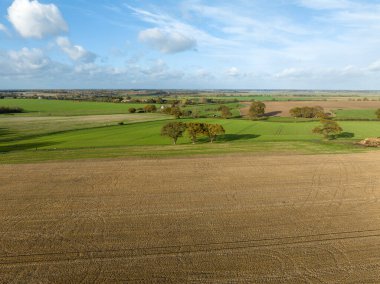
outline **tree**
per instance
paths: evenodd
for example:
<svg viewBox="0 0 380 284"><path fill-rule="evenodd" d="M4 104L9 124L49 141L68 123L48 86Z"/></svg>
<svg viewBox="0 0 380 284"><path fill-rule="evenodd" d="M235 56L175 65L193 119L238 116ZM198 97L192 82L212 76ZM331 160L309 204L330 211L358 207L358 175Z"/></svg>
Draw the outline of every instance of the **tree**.
<svg viewBox="0 0 380 284"><path fill-rule="evenodd" d="M227 119L231 117L232 115L232 114L229 107L222 105L219 108L220 113L221 111L221 117Z"/></svg>
<svg viewBox="0 0 380 284"><path fill-rule="evenodd" d="M338 123L332 120L326 119L321 119L321 123L322 125L317 127L313 129L313 133L321 134L323 135L325 139L330 139L335 137L335 135L340 134L343 130L339 125Z"/></svg>
<svg viewBox="0 0 380 284"><path fill-rule="evenodd" d="M154 105L148 105L144 106L144 111L149 113L156 112L157 110L156 106Z"/></svg>
<svg viewBox="0 0 380 284"><path fill-rule="evenodd" d="M264 103L263 102L255 101L256 102L252 102L252 103L249 110L249 117L253 119L254 118L256 118L265 114L265 109L266 107Z"/></svg>
<svg viewBox="0 0 380 284"><path fill-rule="evenodd" d="M161 131L161 135L170 137L173 141L173 144L177 144L176 143L179 137L182 137L184 132L186 131L186 124L181 122L170 122L162 127Z"/></svg>
<svg viewBox="0 0 380 284"><path fill-rule="evenodd" d="M180 108L176 106L172 107L171 106L170 114L174 116L177 120L178 119L182 116L183 116L183 114Z"/></svg>
<svg viewBox="0 0 380 284"><path fill-rule="evenodd" d="M377 118L380 119L380 109L378 109L375 114L376 114Z"/></svg>
<svg viewBox="0 0 380 284"><path fill-rule="evenodd" d="M132 108L134 107L128 109L129 113L136 113L136 108Z"/></svg>
<svg viewBox="0 0 380 284"><path fill-rule="evenodd" d="M195 144L197 140L197 136L200 135L207 135L207 128L205 124L203 123L199 123L196 122L192 123L187 123L187 131L191 139L193 144Z"/></svg>
<svg viewBox="0 0 380 284"><path fill-rule="evenodd" d="M206 127L207 134L210 139L210 142L213 143L213 142L219 134L220 135L225 134L225 131L222 125L218 124L207 124Z"/></svg>

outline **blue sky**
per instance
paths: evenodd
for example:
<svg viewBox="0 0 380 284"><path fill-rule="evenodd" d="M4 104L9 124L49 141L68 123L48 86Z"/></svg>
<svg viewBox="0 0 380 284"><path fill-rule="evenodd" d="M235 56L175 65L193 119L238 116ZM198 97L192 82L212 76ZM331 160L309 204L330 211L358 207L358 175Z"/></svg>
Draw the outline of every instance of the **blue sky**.
<svg viewBox="0 0 380 284"><path fill-rule="evenodd" d="M380 89L380 1L322 0L239 0L233 1L177 0L37 0L0 0L0 89L29 88L157 88L216 89L220 88L247 89Z"/></svg>

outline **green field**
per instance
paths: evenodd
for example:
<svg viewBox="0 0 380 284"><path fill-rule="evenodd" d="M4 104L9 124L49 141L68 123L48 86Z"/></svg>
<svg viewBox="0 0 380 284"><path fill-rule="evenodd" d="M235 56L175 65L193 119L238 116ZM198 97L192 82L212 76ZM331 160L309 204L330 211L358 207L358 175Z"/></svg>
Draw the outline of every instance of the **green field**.
<svg viewBox="0 0 380 284"><path fill-rule="evenodd" d="M206 117L219 116L220 116L220 112L218 109L221 105L222 104L201 104L197 105L189 105L185 107L182 107L183 110L190 110L194 113L196 113L200 116ZM228 103L223 105L229 107L231 111L232 115L232 117L239 117L240 115L240 109L243 105L239 103Z"/></svg>
<svg viewBox="0 0 380 284"><path fill-rule="evenodd" d="M92 102L87 102L63 100L64 101L53 100L23 99L2 99L0 102L0 106L19 107L23 108L27 113L21 115L48 116L65 116L88 115L115 114L127 114L129 108L133 107L136 108L142 108L147 104L114 103ZM157 105L155 106L159 107L162 105Z"/></svg>
<svg viewBox="0 0 380 284"><path fill-rule="evenodd" d="M369 119L373 120L377 119L377 117L375 113L376 111L376 109L361 109L357 110L351 109L343 109L339 110L335 110L334 112L335 114L337 119L348 119L353 120L358 119L356 120L365 119Z"/></svg>
<svg viewBox="0 0 380 284"><path fill-rule="evenodd" d="M195 121L222 124L226 131L226 135L219 136L215 144L209 144L207 137L200 137L197 145L192 145L187 135L179 139L177 146L172 146L170 139L161 136L160 131L163 125L174 118L158 113L149 114L143 113L129 114L125 112L119 114L122 108L128 109L130 105L126 104L104 103L80 103L68 101L30 100L2 100L0 104L5 105L24 107L29 112L19 115L0 115L0 162L5 163L38 161L43 160L110 157L150 156L163 156L246 152L255 153L276 152L325 153L363 151L364 149L354 145L354 142L369 137L376 137L380 135L380 121L343 121L339 122L345 132L338 139L331 141L325 141L318 135L312 133L312 129L320 123L309 119L305 121L290 119L270 119L262 121L253 121L242 119L201 118L197 119L183 119L179 121L188 122ZM204 105L188 106L189 109L196 107L205 114L211 115L219 105L210 104ZM237 114L239 103L228 104ZM363 115L370 112L366 111Z"/></svg>

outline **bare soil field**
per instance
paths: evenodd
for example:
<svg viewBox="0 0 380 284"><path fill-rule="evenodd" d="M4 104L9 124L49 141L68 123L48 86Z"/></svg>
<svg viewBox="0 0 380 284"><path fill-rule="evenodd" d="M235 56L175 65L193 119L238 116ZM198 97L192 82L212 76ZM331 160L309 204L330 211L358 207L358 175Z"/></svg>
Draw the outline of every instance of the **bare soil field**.
<svg viewBox="0 0 380 284"><path fill-rule="evenodd" d="M290 117L290 109L295 107L316 106L321 106L327 111L338 109L373 109L380 108L380 101L344 101L340 100L332 101L327 101L281 101L265 102L266 108L266 112L268 116ZM243 104L247 105L241 109L241 115L245 116L248 115L250 101Z"/></svg>
<svg viewBox="0 0 380 284"><path fill-rule="evenodd" d="M102 282L147 283L156 282L175 283L194 282L203 283L376 283L380 276L380 153L330 155L225 156L225 157L111 160L11 165L0 165L0 283L98 283Z"/></svg>

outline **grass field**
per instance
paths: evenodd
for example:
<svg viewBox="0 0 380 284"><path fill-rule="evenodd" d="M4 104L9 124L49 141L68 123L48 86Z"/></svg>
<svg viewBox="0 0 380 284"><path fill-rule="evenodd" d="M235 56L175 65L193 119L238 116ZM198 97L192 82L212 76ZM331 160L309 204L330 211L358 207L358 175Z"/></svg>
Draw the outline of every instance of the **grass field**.
<svg viewBox="0 0 380 284"><path fill-rule="evenodd" d="M222 104L202 104L198 105L191 105L181 108L184 110L190 110L194 113L198 113L199 116L213 117L214 115L218 117L220 117L220 112L218 109L221 105ZM240 115L240 109L242 105L238 103L228 103L223 105L229 107L231 111L232 115L232 117L239 117Z"/></svg>
<svg viewBox="0 0 380 284"><path fill-rule="evenodd" d="M37 100L0 100L3 105L12 102L14 106L20 106L31 112L20 115L0 115L0 162L5 163L60 159L139 156L150 157L155 156L192 155L245 152L279 152L284 151L308 153L324 153L361 151L352 142L369 137L378 137L380 132L380 123L376 121L344 121L340 123L344 131L344 135L335 141L323 142L320 136L313 134L312 130L320 122L297 120L284 117L270 118L266 121L252 121L244 119L219 119L215 118L201 119L181 119L185 122L196 121L221 124L226 129L226 134L218 138L214 145L210 145L205 137L200 137L198 145L192 145L188 136L179 139L177 148L170 146L171 142L168 138L160 136L160 131L163 125L174 118L159 113L151 114L118 114L122 108L128 109L131 105L125 104L103 103L82 103L67 101ZM210 115L217 113L216 109L219 105L205 105L189 106L188 109L196 108L205 114ZM233 110L234 114L238 113L239 103L228 104ZM359 111L367 113L367 109ZM121 121L125 125L118 125Z"/></svg>
<svg viewBox="0 0 380 284"><path fill-rule="evenodd" d="M32 99L2 99L0 102L0 106L19 107L23 108L28 113L23 115L46 116L65 116L88 115L117 114L127 114L129 108L133 107L136 108L143 108L146 104L115 103L89 102L71 101L61 100L63 101L51 100L42 99L44 100ZM162 105L157 105L155 106L159 107Z"/></svg>
<svg viewBox="0 0 380 284"><path fill-rule="evenodd" d="M319 122L302 122L296 123L236 120L206 119L198 119L196 120L181 120L185 122L198 121L222 124L226 130L226 135L221 136L212 146L205 137L200 137L198 145L192 145L188 136L180 138L177 146L170 146L171 142L168 138L160 136L160 129L168 120L133 123L125 125L115 125L74 130L19 137L14 133L9 134L3 133L0 142L0 161L6 162L42 160L57 159L96 157L96 153L101 157L134 156L171 156L175 155L246 152L283 151L310 153L327 152L358 151L363 150L352 145L352 141L368 137L376 136L380 131L380 124L376 122L358 122L352 121L340 123L348 137L340 138L332 142L321 142L321 137L312 133L312 130Z"/></svg>
<svg viewBox="0 0 380 284"><path fill-rule="evenodd" d="M377 119L377 117L375 113L377 109L342 109L338 110L334 110L337 119L348 119L352 120L356 119L360 120L361 119L369 119L373 120Z"/></svg>

